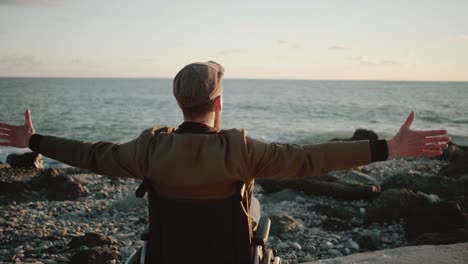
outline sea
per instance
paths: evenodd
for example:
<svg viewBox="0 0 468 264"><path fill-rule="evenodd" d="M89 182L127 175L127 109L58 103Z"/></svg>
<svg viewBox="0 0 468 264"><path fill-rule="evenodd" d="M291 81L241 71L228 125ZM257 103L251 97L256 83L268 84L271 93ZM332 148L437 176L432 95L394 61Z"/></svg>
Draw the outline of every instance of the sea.
<svg viewBox="0 0 468 264"><path fill-rule="evenodd" d="M392 138L412 110L416 111L416 118L412 126L414 130L447 129L454 142L463 145L468 145L468 82L375 81L325 80L281 80L227 79L223 81L224 89L223 128L241 128L246 130L250 136L264 141L300 144L316 144L335 138L348 138L359 128L369 129L378 133L380 138ZM0 78L0 122L20 125L24 122L24 110L30 108L36 133L93 142L100 141L122 143L137 137L144 129L155 126L169 126L176 127L184 120L172 93L172 79L73 78ZM29 150L0 147L0 161L4 162L8 154L25 152ZM48 166L61 165L55 161L45 159Z"/></svg>

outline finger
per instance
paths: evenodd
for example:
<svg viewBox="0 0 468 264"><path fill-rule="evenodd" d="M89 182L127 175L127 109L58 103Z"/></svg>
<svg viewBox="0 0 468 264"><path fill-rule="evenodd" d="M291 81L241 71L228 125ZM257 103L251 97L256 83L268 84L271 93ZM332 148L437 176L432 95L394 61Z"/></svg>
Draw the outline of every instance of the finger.
<svg viewBox="0 0 468 264"><path fill-rule="evenodd" d="M435 136L445 135L447 134L447 130L431 130L427 131L418 131L419 134L426 137Z"/></svg>
<svg viewBox="0 0 468 264"><path fill-rule="evenodd" d="M30 110L28 109L26 109L25 112L25 126L30 127L32 127L31 114Z"/></svg>
<svg viewBox="0 0 468 264"><path fill-rule="evenodd" d="M16 126L5 123L0 123L0 128L8 129L10 130L16 128L14 127Z"/></svg>
<svg viewBox="0 0 468 264"><path fill-rule="evenodd" d="M403 125L403 127L409 128L413 122L415 117L415 112L413 111L412 110L410 114Z"/></svg>
<svg viewBox="0 0 468 264"><path fill-rule="evenodd" d="M0 128L0 133L6 134L10 134L12 131L8 129L2 128Z"/></svg>
<svg viewBox="0 0 468 264"><path fill-rule="evenodd" d="M427 143L433 143L446 142L450 142L451 140L451 138L449 137L428 137L430 138L426 138L423 140Z"/></svg>
<svg viewBox="0 0 468 264"><path fill-rule="evenodd" d="M428 144L423 147L423 150L441 150L446 148L449 146L446 144Z"/></svg>
<svg viewBox="0 0 468 264"><path fill-rule="evenodd" d="M12 136L0 134L0 139L10 139L11 137Z"/></svg>

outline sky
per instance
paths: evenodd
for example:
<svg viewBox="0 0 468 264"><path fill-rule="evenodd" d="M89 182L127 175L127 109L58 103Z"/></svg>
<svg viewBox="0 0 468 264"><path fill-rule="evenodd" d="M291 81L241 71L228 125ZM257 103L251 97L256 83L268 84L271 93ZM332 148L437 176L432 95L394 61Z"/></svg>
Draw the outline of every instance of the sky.
<svg viewBox="0 0 468 264"><path fill-rule="evenodd" d="M464 0L359 0L339 1L335 0L247 1L200 0L196 1L127 0L0 0L0 76L37 77L89 77L172 78L185 65L192 62L213 60L222 64L226 68L225 78L292 79L410 80L468 81L468 1Z"/></svg>

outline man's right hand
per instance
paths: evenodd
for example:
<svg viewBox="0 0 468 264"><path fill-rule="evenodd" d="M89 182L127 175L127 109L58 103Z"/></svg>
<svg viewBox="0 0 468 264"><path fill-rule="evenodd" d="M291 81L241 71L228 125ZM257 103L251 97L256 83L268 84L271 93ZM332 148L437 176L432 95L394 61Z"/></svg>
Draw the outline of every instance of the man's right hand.
<svg viewBox="0 0 468 264"><path fill-rule="evenodd" d="M25 120L24 125L18 126L4 123L0 123L0 146L8 146L20 148L27 148L30 140L31 136L35 134L35 130L32 123L31 117L31 113L29 109L25 110Z"/></svg>

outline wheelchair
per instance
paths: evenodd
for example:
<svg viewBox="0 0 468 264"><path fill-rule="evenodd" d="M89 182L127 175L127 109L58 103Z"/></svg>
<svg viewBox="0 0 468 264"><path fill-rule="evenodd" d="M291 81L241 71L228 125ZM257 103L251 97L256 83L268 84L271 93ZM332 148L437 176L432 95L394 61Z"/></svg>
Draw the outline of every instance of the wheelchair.
<svg viewBox="0 0 468 264"><path fill-rule="evenodd" d="M272 249L268 248L268 239L271 222L269 218L264 216L260 218L258 225L253 231L250 215L250 204L251 200L243 182L237 183L235 194L228 198L212 200L199 200L172 198L163 197L153 189L150 182L145 180L135 192L136 196L142 198L147 192L149 204L149 225L141 235L144 245L129 257L125 264L167 264L192 263L217 264L221 263L232 264L280 264L281 260Z"/></svg>

